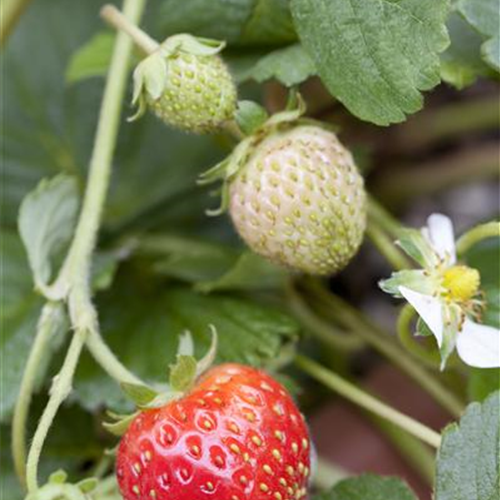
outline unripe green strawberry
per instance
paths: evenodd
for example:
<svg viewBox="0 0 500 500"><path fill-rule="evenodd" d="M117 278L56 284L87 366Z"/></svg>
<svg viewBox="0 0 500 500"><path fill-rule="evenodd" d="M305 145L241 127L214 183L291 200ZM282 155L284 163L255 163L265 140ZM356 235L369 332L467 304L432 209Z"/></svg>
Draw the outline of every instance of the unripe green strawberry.
<svg viewBox="0 0 500 500"><path fill-rule="evenodd" d="M315 124L297 122L295 126L272 131L252 149L244 164L230 181L229 190L229 213L238 232L246 243L257 253L275 262L306 273L324 275L335 273L344 268L356 253L362 241L366 223L366 196L362 178L358 172L351 155L338 140L334 133Z"/></svg>
<svg viewBox="0 0 500 500"><path fill-rule="evenodd" d="M197 133L210 133L216 131L233 118L235 112L237 94L235 85L227 68L218 53L224 45L216 41L195 38L189 35L177 35L170 38L156 51L139 64L134 73L134 102L140 106L137 115L142 115L147 105L161 119L166 123L182 130Z"/></svg>

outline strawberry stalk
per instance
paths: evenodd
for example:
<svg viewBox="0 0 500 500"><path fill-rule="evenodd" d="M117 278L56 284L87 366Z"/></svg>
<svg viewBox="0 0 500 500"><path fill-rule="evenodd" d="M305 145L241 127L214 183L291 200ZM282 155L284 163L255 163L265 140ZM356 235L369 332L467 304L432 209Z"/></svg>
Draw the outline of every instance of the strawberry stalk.
<svg viewBox="0 0 500 500"><path fill-rule="evenodd" d="M117 29L117 30L127 34L142 51L146 54L150 54L157 50L161 45L132 22L121 12L113 5L107 3L101 10L100 16L109 24Z"/></svg>
<svg viewBox="0 0 500 500"><path fill-rule="evenodd" d="M295 359L297 366L306 373L326 386L357 405L390 422L426 443L435 448L439 448L441 438L439 434L421 423L405 415L360 389L338 375L323 367L314 361L299 354Z"/></svg>

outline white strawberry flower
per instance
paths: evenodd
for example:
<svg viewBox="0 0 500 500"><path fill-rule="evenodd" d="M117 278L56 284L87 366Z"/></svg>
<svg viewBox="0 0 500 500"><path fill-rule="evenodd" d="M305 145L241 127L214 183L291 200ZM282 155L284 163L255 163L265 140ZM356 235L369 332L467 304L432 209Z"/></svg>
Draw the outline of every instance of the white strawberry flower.
<svg viewBox="0 0 500 500"><path fill-rule="evenodd" d="M443 368L448 357L455 348L461 359L468 365L481 368L489 368L500 367L500 331L496 328L479 323L484 305L480 291L480 273L476 270L457 262L454 234L452 223L448 217L440 214L433 214L428 218L427 225L420 231L412 229L405 229L398 243L405 252L421 265L423 269L407 270L393 273L390 279L380 282L381 288L392 295L406 299L417 312L421 320L418 329L421 334L431 333L435 337L440 350Z"/></svg>

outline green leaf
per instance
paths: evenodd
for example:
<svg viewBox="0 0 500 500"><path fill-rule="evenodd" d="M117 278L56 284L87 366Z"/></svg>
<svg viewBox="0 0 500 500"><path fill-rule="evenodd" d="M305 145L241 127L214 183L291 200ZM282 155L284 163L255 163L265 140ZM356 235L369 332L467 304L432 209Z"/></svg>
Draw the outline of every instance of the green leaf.
<svg viewBox="0 0 500 500"><path fill-rule="evenodd" d="M33 341L42 304L40 298L33 293L31 276L22 243L18 237L9 231L2 231L0 235L2 242L2 271L0 275L0 320L2 327L2 334L0 338L0 357L2 361L2 403L0 407L0 421L5 421L10 415L17 398L24 366Z"/></svg>
<svg viewBox="0 0 500 500"><path fill-rule="evenodd" d="M405 228L399 231L399 237L396 243L402 248L404 252L417 262L421 267L426 268L437 263L437 257L427 239L423 236L421 232L415 229Z"/></svg>
<svg viewBox="0 0 500 500"><path fill-rule="evenodd" d="M459 423L452 424L445 429L442 435L442 441L437 458L437 471L435 493L435 500L494 500L498 498L500 493L500 392L498 391L489 396L484 403L472 403L467 408Z"/></svg>
<svg viewBox="0 0 500 500"><path fill-rule="evenodd" d="M493 392L500 390L500 369L496 368L488 369L471 368L468 375L468 396L470 401L475 401L482 402Z"/></svg>
<svg viewBox="0 0 500 500"><path fill-rule="evenodd" d="M478 76L486 76L491 72L480 56L480 48L482 41L481 37L458 13L453 12L450 16L447 22L447 26L451 42L447 50L441 54L441 76L443 80L459 89L466 87L474 83Z"/></svg>
<svg viewBox="0 0 500 500"><path fill-rule="evenodd" d="M100 32L95 34L92 38L78 49L72 56L67 67L65 76L68 83L72 84L91 77L104 76L107 72L111 59L115 38L115 34L111 32Z"/></svg>
<svg viewBox="0 0 500 500"><path fill-rule="evenodd" d="M382 477L370 474L365 474L360 476L346 479L341 481L335 485L331 491L322 495L315 496L313 500L416 500L416 496L411 491L407 485L400 478Z"/></svg>
<svg viewBox="0 0 500 500"><path fill-rule="evenodd" d="M215 280L209 281L202 281L196 284L195 288L200 291L204 292L208 292L228 290L255 290L276 289L282 287L288 276L287 271L280 267L271 263L265 259L250 251L245 251L238 259L233 266Z"/></svg>
<svg viewBox="0 0 500 500"><path fill-rule="evenodd" d="M498 72L500 68L500 0L460 0L458 4L458 10L471 25L480 33L484 36L485 40L481 47L482 56L486 63Z"/></svg>
<svg viewBox="0 0 500 500"><path fill-rule="evenodd" d="M281 44L293 41L296 37L288 5L288 0L225 0L185 0L181 3L176 0L163 0L163 5L161 18L163 22L162 27L166 35L186 32L199 36L203 36L225 40L229 43L235 43L249 45L256 45Z"/></svg>
<svg viewBox="0 0 500 500"><path fill-rule="evenodd" d="M311 58L304 49L301 44L297 43L281 49L278 49L261 58L254 66L247 70L242 78L243 80L252 79L261 83L268 80L274 79L288 87L300 84L308 79L308 78L317 74L316 68Z"/></svg>
<svg viewBox="0 0 500 500"><path fill-rule="evenodd" d="M179 335L187 330L191 332L194 340L197 360L201 358L210 347L211 338L207 331L210 324L217 329L219 344L217 362L238 362L258 366L268 366L278 357L285 347L296 339L298 332L298 325L292 318L278 309L244 298L236 298L221 294L203 295L183 287L171 287L166 291L149 286L143 288L138 284L127 281L122 277L109 291L104 293L98 305L101 317L103 335L113 351L127 367L147 381L164 381L168 365L175 362ZM78 371L74 396L84 407L93 410L104 404L118 411L130 408L112 380L101 371L87 355L82 358Z"/></svg>
<svg viewBox="0 0 500 500"><path fill-rule="evenodd" d="M440 68L439 53L446 49L448 40L445 24L449 6L448 0L384 0L367 2L363 0L291 0L291 7L296 27L303 45L313 60L320 76L332 95L338 99L354 114L362 119L383 125L404 121L407 115L422 109L423 99L421 92L432 88L440 82Z"/></svg>
<svg viewBox="0 0 500 500"><path fill-rule="evenodd" d="M52 179L43 179L34 190L25 197L20 208L19 221L19 231L27 252L36 287L42 290L47 285L53 277L53 267L54 261L66 247L72 237L76 223L80 201L76 179L62 174Z"/></svg>
<svg viewBox="0 0 500 500"><path fill-rule="evenodd" d="M173 234L151 234L143 237L137 243L135 254L140 257L153 258L153 268L157 273L162 274L192 283L210 281L218 278L234 265L238 258L238 252L226 245L197 238Z"/></svg>

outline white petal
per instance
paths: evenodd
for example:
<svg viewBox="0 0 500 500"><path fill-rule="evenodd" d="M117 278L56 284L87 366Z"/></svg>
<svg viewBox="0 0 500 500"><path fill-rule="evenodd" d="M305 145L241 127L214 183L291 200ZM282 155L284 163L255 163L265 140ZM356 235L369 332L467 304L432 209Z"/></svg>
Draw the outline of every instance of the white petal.
<svg viewBox="0 0 500 500"><path fill-rule="evenodd" d="M443 336L443 323L442 304L440 300L432 296L419 293L400 285L399 290L401 294L414 308L422 319L433 333L437 340L438 346L441 347Z"/></svg>
<svg viewBox="0 0 500 500"><path fill-rule="evenodd" d="M431 244L434 249L439 256L447 261L449 265L453 265L456 261L455 241L453 227L451 220L447 216L440 214L432 214L427 221L427 227L428 231L423 232L428 237Z"/></svg>
<svg viewBox="0 0 500 500"><path fill-rule="evenodd" d="M490 326L477 324L467 318L463 324L462 331L458 334L456 347L459 355L465 363L471 366L482 368L491 368L500 367L500 330Z"/></svg>

